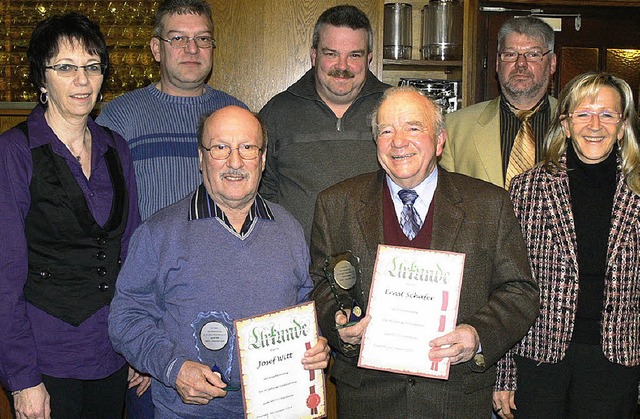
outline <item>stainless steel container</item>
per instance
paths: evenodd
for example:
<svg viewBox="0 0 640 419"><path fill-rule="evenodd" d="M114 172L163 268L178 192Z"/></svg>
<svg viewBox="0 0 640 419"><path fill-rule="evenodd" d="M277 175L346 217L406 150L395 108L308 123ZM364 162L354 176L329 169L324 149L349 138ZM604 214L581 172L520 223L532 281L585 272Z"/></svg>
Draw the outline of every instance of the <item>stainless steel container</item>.
<svg viewBox="0 0 640 419"><path fill-rule="evenodd" d="M459 0L431 0L422 10L422 49L421 47L422 58L426 60L462 60L463 8Z"/></svg>
<svg viewBox="0 0 640 419"><path fill-rule="evenodd" d="M394 59L410 59L412 51L412 5L407 3L386 3L384 6L384 20L383 43L383 58Z"/></svg>

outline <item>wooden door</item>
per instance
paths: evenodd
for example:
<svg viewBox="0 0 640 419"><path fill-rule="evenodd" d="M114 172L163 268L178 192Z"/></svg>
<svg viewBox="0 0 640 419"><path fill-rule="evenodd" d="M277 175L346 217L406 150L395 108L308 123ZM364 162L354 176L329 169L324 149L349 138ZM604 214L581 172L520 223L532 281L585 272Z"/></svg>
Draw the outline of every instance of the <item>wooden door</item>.
<svg viewBox="0 0 640 419"><path fill-rule="evenodd" d="M608 71L624 79L631 85L637 102L639 98L640 88L640 4L634 7L590 6L586 1L584 5L547 5L482 2L481 6L503 7L524 10L528 12L478 12L478 47L476 55L476 102L492 99L500 93L495 71L497 52L497 33L501 25L510 17L527 15L532 8L542 9L545 14L570 14L581 15L578 22L575 17L561 17L561 30L555 32L555 49L558 65L549 87L550 94L557 97L564 85L575 76L587 71Z"/></svg>

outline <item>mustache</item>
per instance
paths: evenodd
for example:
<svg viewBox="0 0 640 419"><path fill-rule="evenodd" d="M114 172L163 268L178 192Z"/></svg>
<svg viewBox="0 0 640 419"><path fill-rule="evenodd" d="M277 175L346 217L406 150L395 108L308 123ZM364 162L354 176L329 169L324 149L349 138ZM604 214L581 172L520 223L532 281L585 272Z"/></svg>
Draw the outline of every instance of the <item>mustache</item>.
<svg viewBox="0 0 640 419"><path fill-rule="evenodd" d="M520 75L525 75L530 76L533 74L527 68L523 68L519 67L510 73L510 77Z"/></svg>
<svg viewBox="0 0 640 419"><path fill-rule="evenodd" d="M354 78L355 74L349 70L343 70L333 69L328 72L328 76L332 77L347 78Z"/></svg>
<svg viewBox="0 0 640 419"><path fill-rule="evenodd" d="M220 178L224 178L228 176L231 177L238 177L247 178L249 177L249 173L242 170L236 169L229 169L219 174Z"/></svg>

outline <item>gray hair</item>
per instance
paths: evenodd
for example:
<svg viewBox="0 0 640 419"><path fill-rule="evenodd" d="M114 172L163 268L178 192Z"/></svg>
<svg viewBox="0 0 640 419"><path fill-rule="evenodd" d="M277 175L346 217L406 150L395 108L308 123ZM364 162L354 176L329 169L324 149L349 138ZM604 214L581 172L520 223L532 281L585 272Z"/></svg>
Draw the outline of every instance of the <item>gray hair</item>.
<svg viewBox="0 0 640 419"><path fill-rule="evenodd" d="M209 22L213 31L213 24L212 11L209 2L202 0L165 0L160 6L157 11L155 17L154 36L163 36L164 28L163 20L165 16L176 15L193 14L205 16Z"/></svg>
<svg viewBox="0 0 640 419"><path fill-rule="evenodd" d="M513 17L506 21L499 30L498 35L498 52L501 52L504 45L505 38L512 33L522 34L530 38L537 38L542 39L543 43L547 45L548 50L554 50L555 35L553 29L545 22L539 18L531 17Z"/></svg>
<svg viewBox="0 0 640 419"><path fill-rule="evenodd" d="M420 90L413 86L396 86L388 89L384 92L373 111L371 115L371 122L373 138L377 143L378 133L378 113L379 109L385 100L397 93L408 93L410 92L418 94L432 104L433 108L433 132L435 137L441 136L445 128L445 122L441 106L432 99L426 95Z"/></svg>

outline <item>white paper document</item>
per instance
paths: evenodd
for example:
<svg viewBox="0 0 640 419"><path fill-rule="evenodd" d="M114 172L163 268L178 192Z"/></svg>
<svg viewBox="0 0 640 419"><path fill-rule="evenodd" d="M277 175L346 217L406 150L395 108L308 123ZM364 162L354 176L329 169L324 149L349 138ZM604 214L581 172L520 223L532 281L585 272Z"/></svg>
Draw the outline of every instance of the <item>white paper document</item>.
<svg viewBox="0 0 640 419"><path fill-rule="evenodd" d="M362 341L358 366L368 368L441 379L447 379L449 374L449 359L438 362L429 361L429 341L453 331L456 325L459 299L463 274L465 254L381 245L379 245L368 304L368 312L372 318L366 330Z"/></svg>

